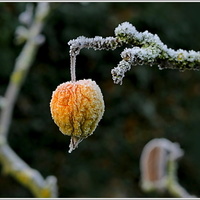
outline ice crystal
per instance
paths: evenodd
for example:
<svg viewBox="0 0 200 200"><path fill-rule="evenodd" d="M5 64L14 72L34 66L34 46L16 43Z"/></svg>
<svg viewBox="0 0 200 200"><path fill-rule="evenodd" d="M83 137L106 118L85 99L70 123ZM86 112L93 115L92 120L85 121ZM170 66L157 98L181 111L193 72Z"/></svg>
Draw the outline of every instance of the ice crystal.
<svg viewBox="0 0 200 200"><path fill-rule="evenodd" d="M116 36L121 35L126 35L133 36L138 33L133 25L128 22L125 22L121 24L116 28L115 27L115 31L114 31Z"/></svg>
<svg viewBox="0 0 200 200"><path fill-rule="evenodd" d="M124 60L122 60L118 65L118 66L111 70L112 77L115 84L119 84L122 85L122 81L125 75L125 72L131 69L130 64Z"/></svg>

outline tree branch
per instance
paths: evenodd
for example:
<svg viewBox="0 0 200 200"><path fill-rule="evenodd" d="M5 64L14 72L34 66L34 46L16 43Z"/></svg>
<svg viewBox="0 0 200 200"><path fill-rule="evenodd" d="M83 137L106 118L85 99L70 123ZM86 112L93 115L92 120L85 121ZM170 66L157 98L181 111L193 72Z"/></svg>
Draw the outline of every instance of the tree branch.
<svg viewBox="0 0 200 200"><path fill-rule="evenodd" d="M21 52L16 61L13 72L12 72L8 86L3 99L3 103L1 107L0 124L0 161L3 167L5 173L12 176L22 184L30 189L36 197L56 197L57 193L56 178L52 176L48 177L45 181L38 171L31 168L11 149L7 141L7 138L12 117L13 109L20 90L24 80L33 61L38 48L42 41L40 33L41 32L46 18L49 12L49 4L45 2L37 4L34 21L31 22L32 17L26 22L28 26L30 23L30 28L27 29L24 27L20 29L17 29L18 41L26 41L26 42ZM32 11L29 6L29 11L23 13L23 16L27 17L32 15L28 12ZM24 30L27 34L21 33L23 32L19 30Z"/></svg>
<svg viewBox="0 0 200 200"><path fill-rule="evenodd" d="M131 69L132 66L141 65L151 65L149 66L157 65L160 70L165 69L177 69L181 71L190 70L200 70L200 53L198 50L197 52L192 50L188 51L180 49L176 50L169 48L164 44L156 34L149 33L148 31L138 32L134 26L127 22L124 22L118 26L115 30L115 37L108 37L104 38L97 36L93 38L88 38L81 36L76 39L69 41L70 49L70 55L77 56L82 48L92 48L95 50L114 50L119 47L123 45L128 45L132 48L125 48L121 55L122 59L119 63L111 72L114 83L121 84L126 72Z"/></svg>
<svg viewBox="0 0 200 200"><path fill-rule="evenodd" d="M55 177L53 176L48 176L45 181L44 179L38 171L29 167L10 147L6 142L4 144L1 140L0 147L0 161L3 167L3 170L4 174L8 174L12 176L14 178L20 183L26 187L32 192L35 197L40 198L56 197L57 195L57 181Z"/></svg>
<svg viewBox="0 0 200 200"><path fill-rule="evenodd" d="M132 66L141 65L151 65L149 66L157 65L160 70L165 69L177 69L181 71L190 70L200 70L200 51L196 52L192 50L188 51L180 49L176 51L172 49L167 47L160 39L156 34L149 33L148 31L140 32L137 31L134 26L127 22L124 22L115 29L115 33L116 37L124 43L132 46L132 48L125 48L121 54L122 60L118 65L118 66L111 71L113 78L114 82L118 84L118 83L122 84L122 80L124 76L124 74L127 70L124 70L124 65L127 65L126 69L130 70Z"/></svg>

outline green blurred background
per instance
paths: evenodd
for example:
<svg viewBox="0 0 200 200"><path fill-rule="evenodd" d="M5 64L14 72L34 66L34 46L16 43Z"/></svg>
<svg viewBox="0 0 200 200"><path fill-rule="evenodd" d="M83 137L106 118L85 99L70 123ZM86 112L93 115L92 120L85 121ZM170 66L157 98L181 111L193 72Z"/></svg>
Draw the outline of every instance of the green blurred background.
<svg viewBox="0 0 200 200"><path fill-rule="evenodd" d="M137 30L155 33L170 47L175 49L200 50L200 28L199 17L200 3L133 3L102 2L94 3L74 3L64 2L62 3L50 3L51 12L46 22L43 33L46 37L46 42L40 47L30 71L17 100L8 139L11 146L21 158L25 160L30 166L40 171L43 176L54 175L58 178L59 197L144 197L170 197L170 194L144 193L140 188L140 177L139 162L141 153L145 144L152 139L164 137L174 142L178 142L185 153L184 157L179 161L178 176L180 183L192 194L200 196L200 78L200 72L196 71L181 72L174 70L166 70L160 71L157 67L141 66L134 67L127 73L122 85L115 85L112 80L110 70L115 67L121 59L120 54L123 48L112 51L98 51L83 49L77 59L77 79L90 78L94 79L101 88L105 102L105 113L94 134L82 142L77 149L70 154L67 153L70 138L61 134L52 120L49 107L52 91L61 83L70 80L69 65L69 50L68 41L82 35L88 37L101 36L105 37L114 35L114 29L120 23L127 21L135 25ZM19 14L25 9L26 3L8 3L0 3L0 96L4 95L16 58L24 45L17 46L14 41L14 31L19 24L18 19ZM33 197L31 193L12 178L0 174L0 197Z"/></svg>

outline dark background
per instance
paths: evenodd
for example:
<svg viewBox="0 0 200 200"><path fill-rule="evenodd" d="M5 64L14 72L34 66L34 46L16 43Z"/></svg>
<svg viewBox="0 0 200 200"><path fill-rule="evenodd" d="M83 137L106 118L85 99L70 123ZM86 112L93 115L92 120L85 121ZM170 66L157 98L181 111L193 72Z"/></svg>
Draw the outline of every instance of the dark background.
<svg viewBox="0 0 200 200"><path fill-rule="evenodd" d="M180 183L192 194L200 196L200 96L200 72L196 71L181 72L174 70L159 70L157 66L138 66L133 68L127 73L122 85L115 85L112 80L110 70L115 67L121 59L120 54L123 48L112 51L98 51L83 49L77 59L77 79L92 78L101 87L105 102L105 113L94 134L82 142L77 149L70 154L67 153L70 138L61 134L51 118L49 106L52 92L59 84L70 80L69 65L69 50L68 41L82 35L88 37L101 36L105 37L114 35L114 29L120 23L127 21L133 24L137 30L155 33L170 47L175 49L200 50L200 28L199 17L200 3L115 3L104 2L94 3L66 3L50 3L51 12L46 22L43 33L46 37L46 42L40 47L30 71L17 100L8 139L11 146L21 158L25 160L31 167L39 170L44 177L52 174L58 178L59 197L166 197L170 197L170 194L144 193L140 188L140 178L139 161L142 149L146 143L152 139L165 137L173 142L178 142L185 153L184 157L179 161L178 176ZM0 3L0 95L4 95L15 60L24 45L17 46L14 42L14 31L19 24L18 19L19 14L25 9L26 3L8 3ZM8 176L0 175L0 197L33 197L31 193L12 178Z"/></svg>

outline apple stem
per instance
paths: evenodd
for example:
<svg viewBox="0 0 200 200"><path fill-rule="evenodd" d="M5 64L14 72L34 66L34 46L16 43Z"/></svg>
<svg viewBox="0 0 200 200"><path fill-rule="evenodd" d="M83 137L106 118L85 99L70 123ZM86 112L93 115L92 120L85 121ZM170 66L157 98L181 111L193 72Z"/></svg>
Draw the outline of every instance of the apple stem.
<svg viewBox="0 0 200 200"><path fill-rule="evenodd" d="M71 74L71 81L74 82L76 81L76 73L75 68L76 60L76 56L72 56L71 54L70 58L71 64L70 68Z"/></svg>

